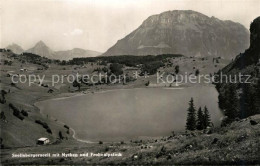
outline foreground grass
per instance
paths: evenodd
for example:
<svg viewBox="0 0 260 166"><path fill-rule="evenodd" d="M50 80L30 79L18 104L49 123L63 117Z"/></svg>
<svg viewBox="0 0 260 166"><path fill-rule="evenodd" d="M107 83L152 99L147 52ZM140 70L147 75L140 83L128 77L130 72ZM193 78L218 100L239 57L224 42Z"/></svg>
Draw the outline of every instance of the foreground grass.
<svg viewBox="0 0 260 166"><path fill-rule="evenodd" d="M156 138L145 140L135 140L130 142L112 143L82 143L71 140L64 141L61 143L54 145L7 149L1 150L2 164L74 164L254 164L259 163L259 155L260 115L256 115L246 119L234 122L229 127L211 129L208 131L199 131L182 133L178 133L174 136L165 137L154 139ZM11 158L12 154L18 154L20 153L31 153L35 154L40 153L54 153L79 154L88 153L89 157L65 157L63 156L47 158ZM119 157L114 157L90 156L92 153L96 154L113 153L120 153L123 155ZM259 124L252 125L249 120L254 121Z"/></svg>

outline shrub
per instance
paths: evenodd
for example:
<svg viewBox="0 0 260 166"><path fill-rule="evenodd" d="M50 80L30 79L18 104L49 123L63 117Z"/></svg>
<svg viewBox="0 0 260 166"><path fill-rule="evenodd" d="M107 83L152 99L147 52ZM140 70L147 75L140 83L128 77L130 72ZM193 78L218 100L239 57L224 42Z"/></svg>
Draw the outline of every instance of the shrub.
<svg viewBox="0 0 260 166"><path fill-rule="evenodd" d="M6 120L6 117L3 111L1 111L0 115L0 119L5 120Z"/></svg>
<svg viewBox="0 0 260 166"><path fill-rule="evenodd" d="M145 86L149 86L150 82L148 81L149 82L145 83Z"/></svg>
<svg viewBox="0 0 260 166"><path fill-rule="evenodd" d="M70 129L69 128L67 125L64 125L64 128Z"/></svg>
<svg viewBox="0 0 260 166"><path fill-rule="evenodd" d="M1 94L4 95L8 94L7 93L5 90L1 90Z"/></svg>
<svg viewBox="0 0 260 166"><path fill-rule="evenodd" d="M112 64L110 64L110 68L111 72L117 76L124 74L123 73L123 69L122 71L123 65L122 64L114 63Z"/></svg>
<svg viewBox="0 0 260 166"><path fill-rule="evenodd" d="M59 131L59 138L62 139L64 138L61 131Z"/></svg>
<svg viewBox="0 0 260 166"><path fill-rule="evenodd" d="M42 123L43 128L48 129L49 127L47 123L45 122Z"/></svg>
<svg viewBox="0 0 260 166"><path fill-rule="evenodd" d="M41 125L43 123L39 120L35 120L35 124L36 123Z"/></svg>
<svg viewBox="0 0 260 166"><path fill-rule="evenodd" d="M17 117L18 119L23 120L24 118L20 113L18 110L13 110L13 115Z"/></svg>
<svg viewBox="0 0 260 166"><path fill-rule="evenodd" d="M51 133L51 131L47 123L45 122L43 122L39 120L35 120L35 123L39 124L44 128L48 131L47 132L50 132L47 130L50 130Z"/></svg>
<svg viewBox="0 0 260 166"><path fill-rule="evenodd" d="M9 106L13 111L13 115L20 119L21 120L25 119L24 118L20 113L19 109L14 106L14 105L10 103Z"/></svg>
<svg viewBox="0 0 260 166"><path fill-rule="evenodd" d="M23 116L29 117L28 116L28 112L23 110L21 112Z"/></svg>
<svg viewBox="0 0 260 166"><path fill-rule="evenodd" d="M6 100L3 96L3 100L2 98L0 98L0 102L1 104L5 104L6 102Z"/></svg>
<svg viewBox="0 0 260 166"><path fill-rule="evenodd" d="M46 131L51 134L52 134L52 132L50 128L49 127Z"/></svg>

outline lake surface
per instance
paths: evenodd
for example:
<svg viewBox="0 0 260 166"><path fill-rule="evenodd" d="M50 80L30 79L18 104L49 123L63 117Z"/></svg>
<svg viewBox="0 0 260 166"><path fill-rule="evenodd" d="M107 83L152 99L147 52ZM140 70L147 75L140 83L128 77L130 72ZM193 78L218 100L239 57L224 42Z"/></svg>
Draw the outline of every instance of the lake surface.
<svg viewBox="0 0 260 166"><path fill-rule="evenodd" d="M136 89L116 90L103 92L99 92L94 94L89 94L67 98L43 101L36 104L43 113L58 119L74 129L76 132L76 137L83 140L98 141L115 141L128 140L138 138L164 136L169 135L173 131L179 131L185 129L187 110L189 101L193 96L196 108L207 106L211 115L214 125L219 125L222 114L218 107L218 94L214 87L203 87L192 87L180 89L176 89L170 88L166 89L160 88L148 88Z"/></svg>

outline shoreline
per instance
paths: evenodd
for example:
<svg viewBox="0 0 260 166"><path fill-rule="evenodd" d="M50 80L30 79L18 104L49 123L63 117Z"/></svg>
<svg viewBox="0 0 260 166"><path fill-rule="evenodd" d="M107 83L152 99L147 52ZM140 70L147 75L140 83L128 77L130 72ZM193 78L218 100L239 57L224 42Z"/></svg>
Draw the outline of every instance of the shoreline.
<svg viewBox="0 0 260 166"><path fill-rule="evenodd" d="M84 91L73 93L61 93L51 97L44 98L40 98L36 100L37 101L33 103L33 106L37 108L42 116L44 116L47 114L44 114L42 110L37 104L38 104L41 102L45 102L51 100L59 100L76 97L83 96L91 94L99 93L105 93L113 91L124 90L141 89L148 89L152 88L153 89L157 89L174 90L180 90L186 88L191 88L189 87L165 87L159 86L157 87L139 87L133 88L129 87L125 88L104 89L94 90L94 92L88 91ZM97 143L88 140L84 140L76 137L76 133L75 129L74 129L70 127L71 131L73 132L72 137L75 140L79 142L86 143ZM65 123L59 120L56 122L62 123L60 124L65 125ZM69 95L67 96L63 96L64 95ZM61 96L59 96L60 94ZM54 116L53 118L55 118Z"/></svg>
<svg viewBox="0 0 260 166"><path fill-rule="evenodd" d="M190 85L175 86L171 87L163 86L139 86L133 87L129 86L124 88L118 87L117 89L117 86L109 88L109 86L105 87L107 88L94 89L90 89L85 91L81 91L73 93L60 93L53 96L45 97L37 99L35 103L34 101L33 107L34 106L39 110L40 114L44 116L45 115L37 104L41 102L44 102L52 100L61 100L71 98L88 95L93 94L98 94L116 91L120 90L124 90L143 89L155 89L174 90L181 90L185 88L190 88L198 86L206 87L205 86L205 85L198 84L200 85L188 86ZM81 139L76 137L76 130L72 128L70 126L70 130L71 128L73 133L72 136L72 138L76 141L84 143L97 143L87 140ZM59 122L63 125L65 125L65 123L59 120L58 122ZM213 83L208 86L214 87ZM54 117L53 117L54 119L56 118Z"/></svg>
<svg viewBox="0 0 260 166"><path fill-rule="evenodd" d="M174 90L180 90L188 88L193 88L189 86L175 87L164 87L160 86L158 87L139 87L131 88L133 87L122 88L100 89L95 89L94 92L90 90L91 91L83 91L75 93L70 94L70 93L62 93L55 96L50 97L50 98L39 100L33 104L35 105L33 106L37 107L38 110L39 108L40 114L45 115L42 108L38 105L41 101L42 102L53 100L61 100L71 98L88 95L97 93L98 94L105 93L113 91L129 90L138 89L155 89ZM77 138L77 134L76 130L70 127L71 131L73 132L72 137L74 140L79 142L86 143L97 143L86 139L83 139ZM59 120L57 121L63 125L65 125L65 123ZM51 116L52 118L56 119L55 117ZM63 96L64 95L66 96Z"/></svg>

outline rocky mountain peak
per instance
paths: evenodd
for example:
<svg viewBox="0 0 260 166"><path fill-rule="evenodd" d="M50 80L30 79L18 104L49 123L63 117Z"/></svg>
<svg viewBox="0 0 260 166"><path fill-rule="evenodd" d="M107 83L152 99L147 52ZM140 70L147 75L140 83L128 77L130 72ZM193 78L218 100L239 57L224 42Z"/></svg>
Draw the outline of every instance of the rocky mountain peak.
<svg viewBox="0 0 260 166"><path fill-rule="evenodd" d="M172 11L167 11L160 14L150 16L135 30L124 38L120 40L113 46L106 51L103 55L111 56L112 55L146 55L171 54L182 54L188 56L194 56L198 57L203 56L222 57L228 59L232 59L239 53L248 47L249 43L249 31L243 26L241 24L230 21L223 21L213 17L209 17L196 11L188 10L176 10Z"/></svg>
<svg viewBox="0 0 260 166"><path fill-rule="evenodd" d="M48 47L41 39L40 41L36 43L34 47Z"/></svg>
<svg viewBox="0 0 260 166"><path fill-rule="evenodd" d="M53 58L53 57L55 53L55 52L50 49L43 41L40 41L36 43L35 46L27 50L26 52L34 53L35 54L49 58Z"/></svg>

